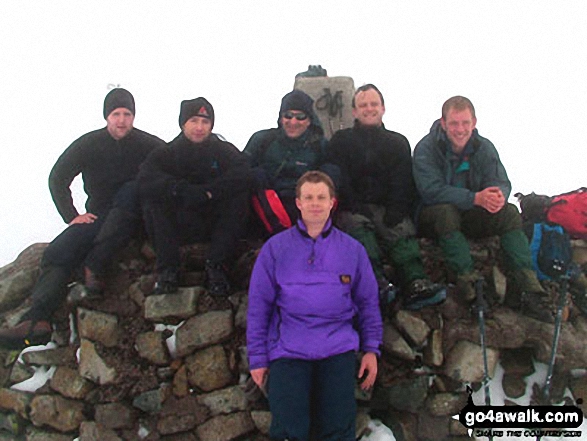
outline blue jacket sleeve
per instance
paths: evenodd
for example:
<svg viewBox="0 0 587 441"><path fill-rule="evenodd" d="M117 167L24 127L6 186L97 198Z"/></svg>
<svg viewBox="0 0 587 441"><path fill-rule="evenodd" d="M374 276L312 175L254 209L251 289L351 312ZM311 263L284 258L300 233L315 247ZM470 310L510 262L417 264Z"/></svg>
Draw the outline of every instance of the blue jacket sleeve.
<svg viewBox="0 0 587 441"><path fill-rule="evenodd" d="M362 246L358 246L358 253L359 261L352 293L354 303L357 309L358 319L358 326L360 341L360 349L365 352L372 352L380 356L380 346L382 342L383 328L381 315L379 305L378 288L374 273L366 252Z"/></svg>
<svg viewBox="0 0 587 441"><path fill-rule="evenodd" d="M269 365L267 345L268 334L270 322L274 312L277 293L277 289L275 281L275 261L270 244L266 243L261 250L253 269L249 286L247 321L247 347L250 369L265 367Z"/></svg>

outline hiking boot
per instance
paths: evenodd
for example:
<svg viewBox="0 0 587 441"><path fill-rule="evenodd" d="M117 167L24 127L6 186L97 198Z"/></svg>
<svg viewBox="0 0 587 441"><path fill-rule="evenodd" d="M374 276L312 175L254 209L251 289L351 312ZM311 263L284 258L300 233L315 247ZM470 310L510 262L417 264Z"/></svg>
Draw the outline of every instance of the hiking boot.
<svg viewBox="0 0 587 441"><path fill-rule="evenodd" d="M225 270L223 264L219 263L215 263L209 260L205 261L205 270L207 277L207 286L209 294L214 297L227 297L230 290L230 284Z"/></svg>
<svg viewBox="0 0 587 441"><path fill-rule="evenodd" d="M97 277L96 274L87 267L84 267L84 284L87 294L85 299L95 299L103 297L104 287L104 282Z"/></svg>
<svg viewBox="0 0 587 441"><path fill-rule="evenodd" d="M514 310L518 311L521 307L523 293L539 293L546 294L534 271L530 269L520 269L511 273L508 278L506 295L504 300L504 304Z"/></svg>
<svg viewBox="0 0 587 441"><path fill-rule="evenodd" d="M520 305L518 309L520 313L540 321L547 323L554 323L554 306L550 297L546 292L542 291L543 292L522 292L520 300Z"/></svg>
<svg viewBox="0 0 587 441"><path fill-rule="evenodd" d="M476 271L472 271L467 273L462 274L457 277L457 291L461 299L466 302L471 302L475 300L476 296L475 286L475 282L481 278L480 274Z"/></svg>
<svg viewBox="0 0 587 441"><path fill-rule="evenodd" d="M154 287L153 294L155 295L172 294L177 293L179 285L178 278L178 272L175 270L163 270L158 276L157 280Z"/></svg>
<svg viewBox="0 0 587 441"><path fill-rule="evenodd" d="M403 300L403 307L407 310L418 310L425 307L441 304L446 300L446 289L443 285L434 283L427 279L418 279L411 282L407 291L407 295Z"/></svg>
<svg viewBox="0 0 587 441"><path fill-rule="evenodd" d="M0 329L0 346L10 349L22 349L28 346L45 344L49 342L51 338L52 330L51 324L47 321L43 320L24 320L12 328Z"/></svg>

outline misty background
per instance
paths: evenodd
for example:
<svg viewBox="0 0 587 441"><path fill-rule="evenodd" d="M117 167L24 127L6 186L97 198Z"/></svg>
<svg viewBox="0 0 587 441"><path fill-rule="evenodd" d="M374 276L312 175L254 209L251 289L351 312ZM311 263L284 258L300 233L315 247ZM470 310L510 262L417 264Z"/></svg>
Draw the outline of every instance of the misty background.
<svg viewBox="0 0 587 441"><path fill-rule="evenodd" d="M177 135L180 100L204 96L214 105L216 115L215 130L241 149L255 131L276 126L281 97L292 89L296 73L306 70L309 64L322 64L331 76L352 76L357 87L365 83L376 83L386 99L385 127L406 135L413 148L439 116L442 103L454 94L468 96L476 107L479 133L495 143L513 185L513 192L556 194L585 185L584 137L587 114L587 68L585 43L587 39L587 7L583 1L478 0L412 1L240 1L236 0L152 2L102 0L79 2L59 0L49 2L4 0L0 5L0 266L6 265L30 244L50 241L66 227L52 203L47 184L48 174L60 154L80 135L105 126L102 110L104 96L115 85L129 89L136 100L135 126L169 141ZM74 182L75 203L83 213L84 198L79 179Z"/></svg>

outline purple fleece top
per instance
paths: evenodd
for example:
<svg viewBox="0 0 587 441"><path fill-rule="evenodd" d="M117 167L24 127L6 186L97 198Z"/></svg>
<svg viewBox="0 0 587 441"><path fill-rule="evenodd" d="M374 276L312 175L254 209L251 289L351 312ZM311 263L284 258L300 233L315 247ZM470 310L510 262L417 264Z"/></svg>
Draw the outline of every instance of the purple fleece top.
<svg viewBox="0 0 587 441"><path fill-rule="evenodd" d="M379 347L382 341L382 322L378 302L378 290L376 280L365 250L359 242L327 223L322 233L315 240L309 236L302 221L298 221L297 225L269 239L262 248L254 267L250 282L247 327L247 343L250 368L254 369L268 366L270 361L280 358L291 358L311 360L322 359L352 350L360 350L380 354Z"/></svg>

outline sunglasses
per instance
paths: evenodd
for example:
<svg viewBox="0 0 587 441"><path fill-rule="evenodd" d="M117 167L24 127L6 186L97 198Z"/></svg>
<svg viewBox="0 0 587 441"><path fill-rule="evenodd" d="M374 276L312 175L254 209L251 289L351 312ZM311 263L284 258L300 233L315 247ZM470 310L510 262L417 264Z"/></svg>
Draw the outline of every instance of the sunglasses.
<svg viewBox="0 0 587 441"><path fill-rule="evenodd" d="M295 114L291 112L287 111L289 112L285 112L283 115L284 118L289 120L294 118L298 120L299 121L303 121L307 119L308 117L308 115L306 113L302 112Z"/></svg>

